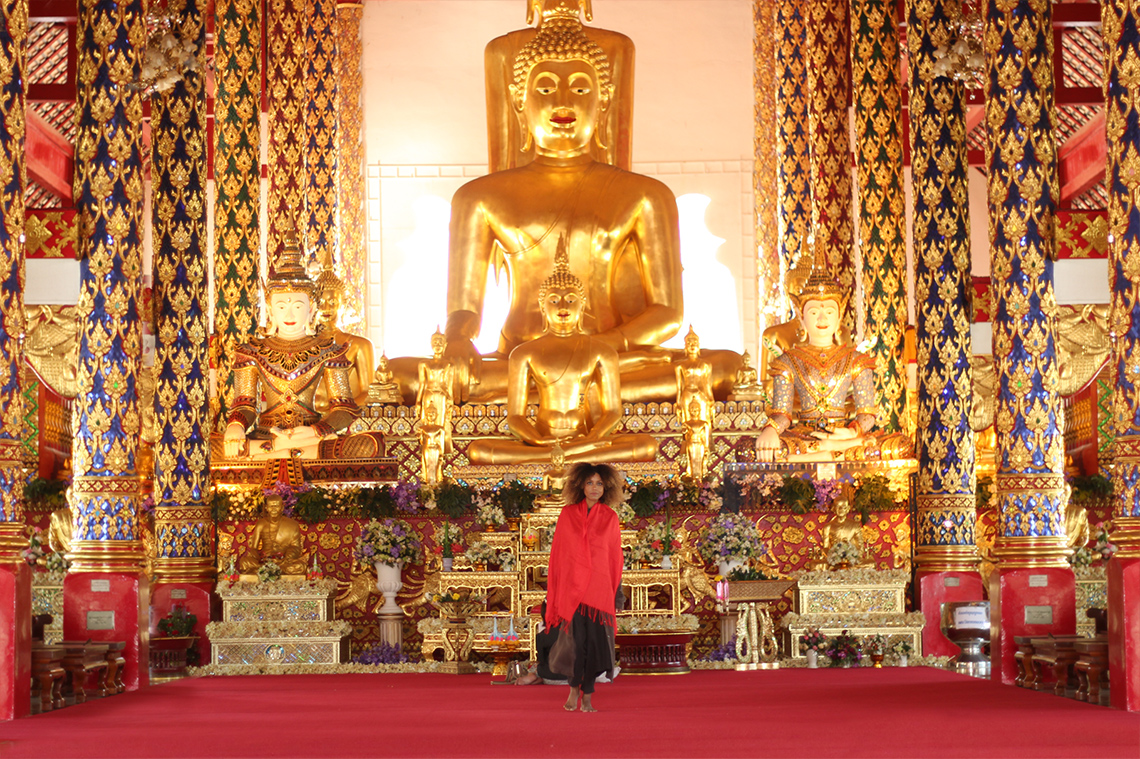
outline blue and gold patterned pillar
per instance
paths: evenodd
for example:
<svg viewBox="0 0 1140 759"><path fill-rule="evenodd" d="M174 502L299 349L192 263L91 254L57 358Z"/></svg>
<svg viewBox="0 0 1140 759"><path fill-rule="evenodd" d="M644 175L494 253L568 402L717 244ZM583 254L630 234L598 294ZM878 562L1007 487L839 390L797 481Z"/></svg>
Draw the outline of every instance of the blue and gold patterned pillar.
<svg viewBox="0 0 1140 759"><path fill-rule="evenodd" d="M307 242L304 252L308 263L338 260L338 223L337 207L339 100L337 46L338 35L336 0L310 0L305 36L306 50L305 151Z"/></svg>
<svg viewBox="0 0 1140 759"><path fill-rule="evenodd" d="M21 448L24 427L21 381L21 340L23 332L24 244L26 167L25 156L25 74L28 0L4 0L0 5L0 184L0 377L0 720L12 719L30 714L31 647L29 634L31 622L31 572L19 553L28 546L24 533L23 491L24 477Z"/></svg>
<svg viewBox="0 0 1140 759"><path fill-rule="evenodd" d="M1052 317L1055 306L1053 286L1054 216L1058 187L1054 97L1052 9L1049 0L987 0L984 41L988 93L986 103L988 184L993 301L993 353L998 385L996 403L997 463L996 486L1001 522L995 548L999 567L991 574L990 602L995 621L991 650L994 679L1011 684L1016 676L1014 635L1072 633L1075 629L1075 585L1072 570L1066 562L1063 421L1058 385L1059 378Z"/></svg>
<svg viewBox="0 0 1140 759"><path fill-rule="evenodd" d="M968 418L973 390L971 364L971 266L968 203L968 163L966 137L966 94L960 81L934 74L934 51L952 35L957 0L911 0L907 3L910 86L909 114L912 163L918 395L917 453L918 457L916 558L921 609L926 617L922 646L925 655L956 655L959 649L940 633L940 607L943 602L981 600L984 596L975 544L976 506L975 440Z"/></svg>
<svg viewBox="0 0 1140 759"><path fill-rule="evenodd" d="M851 11L851 58L857 147L856 151L860 213L865 338L878 338L869 351L876 359L875 379L880 428L891 433L903 430L906 402L907 368L903 358L903 342L907 318L905 219L905 200L903 188L903 158L898 28L892 0L853 0Z"/></svg>
<svg viewBox="0 0 1140 759"><path fill-rule="evenodd" d="M72 640L126 640L125 682L131 690L147 684L149 587L140 565L142 554L138 519L140 486L137 464L140 427L138 380L141 353L140 300L143 190L142 155L143 96L138 84L141 54L146 38L142 0L81 0L76 31L78 59L75 193L80 263L78 391L72 421L73 510L74 514L72 566L64 585L64 636Z"/></svg>
<svg viewBox="0 0 1140 759"><path fill-rule="evenodd" d="M268 210L267 259L270 270L274 267L283 249L286 236L293 230L298 230L298 239L307 239L302 233L308 220L305 210L306 180L305 176L306 122L305 114L306 36L307 13L305 0L267 0L266 35L267 58L265 79L268 103Z"/></svg>
<svg viewBox="0 0 1140 759"><path fill-rule="evenodd" d="M215 332L216 380L220 405L219 418L225 419L233 399L233 379L232 364L234 349L254 335L259 317L261 156L261 3L257 0L216 0L216 34L214 63L216 84L214 165L215 169Z"/></svg>
<svg viewBox="0 0 1140 759"><path fill-rule="evenodd" d="M155 620L166 616L174 605L183 606L198 617L201 637L210 616L210 594L214 580L213 522L209 506L210 474L209 462L210 408L207 402L209 390L208 321L208 269L206 223L206 166L205 37L203 10L207 0L168 0L168 11L177 15L183 41L196 44L199 70L187 72L168 92L156 94L151 101L153 214L153 273L156 328L154 480L156 559L152 604Z"/></svg>
<svg viewBox="0 0 1140 759"><path fill-rule="evenodd" d="M776 0L775 76L776 80L776 151L777 159L776 196L780 257L787 269L805 268L804 280L810 273L813 260L812 237L812 195L807 83L806 78L806 8L797 0ZM789 303L783 302L785 318L790 316Z"/></svg>
<svg viewBox="0 0 1140 759"><path fill-rule="evenodd" d="M1109 242L1112 328L1117 385L1113 400L1115 501L1112 538L1119 550L1108 566L1109 656L1112 706L1131 711L1140 710L1140 610L1134 600L1140 592L1140 175L1134 168L1140 157L1140 84L1133 73L1140 58L1140 6L1136 0L1105 0L1102 6L1102 29L1106 53L1106 125L1108 138Z"/></svg>

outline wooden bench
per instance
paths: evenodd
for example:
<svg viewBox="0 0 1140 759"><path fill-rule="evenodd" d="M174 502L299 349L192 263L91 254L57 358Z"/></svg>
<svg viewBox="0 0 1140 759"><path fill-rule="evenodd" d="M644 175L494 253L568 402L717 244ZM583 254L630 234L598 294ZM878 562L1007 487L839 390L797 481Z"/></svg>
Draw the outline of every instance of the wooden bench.
<svg viewBox="0 0 1140 759"><path fill-rule="evenodd" d="M1014 641L1019 646L1013 657L1020 667L1014 683L1017 687L1033 688L1036 678L1036 674L1033 667L1033 658L1034 650L1032 636L1015 636Z"/></svg>
<svg viewBox="0 0 1140 759"><path fill-rule="evenodd" d="M62 646L39 644L34 643L31 652L32 665L31 704L32 713L42 713L63 707L66 703L63 694L63 686L66 675L63 665L63 660L67 652L66 648Z"/></svg>
<svg viewBox="0 0 1140 759"><path fill-rule="evenodd" d="M1108 640L1102 636L1091 639L1076 642L1074 647L1079 657L1074 667L1079 681L1079 686L1076 693L1077 700L1095 704L1108 705L1108 691L1107 687L1108 681Z"/></svg>
<svg viewBox="0 0 1140 759"><path fill-rule="evenodd" d="M1064 696L1076 693L1078 683L1074 667L1079 657L1074 647L1076 643L1088 639L1077 635L1063 635L1060 636L1036 637L1032 639L1033 651L1032 660L1036 675L1034 689L1040 691L1047 690L1050 685L1049 680L1051 675L1055 695Z"/></svg>
<svg viewBox="0 0 1140 759"><path fill-rule="evenodd" d="M109 693L106 685L108 662L106 657L110 646L106 643L98 643L78 641L64 641L59 644L67 650L63 660L63 667L67 673L64 695L70 702L76 704L83 703L90 697L101 697L118 692L112 689Z"/></svg>
<svg viewBox="0 0 1140 759"><path fill-rule="evenodd" d="M123 678L126 662L124 654L126 643L121 641L113 641L105 643L108 647L106 654L107 667L104 687L109 695L126 692Z"/></svg>

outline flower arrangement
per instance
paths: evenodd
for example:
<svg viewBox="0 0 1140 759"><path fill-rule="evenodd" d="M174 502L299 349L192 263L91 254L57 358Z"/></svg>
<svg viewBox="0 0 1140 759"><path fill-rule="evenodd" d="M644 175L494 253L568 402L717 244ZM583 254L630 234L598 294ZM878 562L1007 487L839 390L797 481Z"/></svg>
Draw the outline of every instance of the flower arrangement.
<svg viewBox="0 0 1140 759"><path fill-rule="evenodd" d="M886 653L887 649L887 638L882 634L873 634L867 638L864 648L869 654L882 655Z"/></svg>
<svg viewBox="0 0 1140 759"><path fill-rule="evenodd" d="M740 566L732 569L728 574L727 579L731 581L757 581L779 579L779 576L770 576L762 570L747 566Z"/></svg>
<svg viewBox="0 0 1140 759"><path fill-rule="evenodd" d="M70 566L70 563L61 552L50 552L45 555L44 563L47 571L52 574L61 573L66 573Z"/></svg>
<svg viewBox="0 0 1140 759"><path fill-rule="evenodd" d="M842 483L838 480L834 479L814 480L814 500L815 510L821 512L827 512L835 498L842 492Z"/></svg>
<svg viewBox="0 0 1140 759"><path fill-rule="evenodd" d="M662 481L655 479L647 479L640 482L627 481L626 489L629 494L627 502L636 515L643 518L649 517L666 507L669 501L671 494Z"/></svg>
<svg viewBox="0 0 1140 759"><path fill-rule="evenodd" d="M456 620L465 618L485 609L487 596L480 592L458 591L452 589L440 594L432 593L427 595L426 600L440 610L440 616Z"/></svg>
<svg viewBox="0 0 1140 759"><path fill-rule="evenodd" d="M498 553L494 563L498 564L501 571L507 572L514 571L517 563L515 555L510 550L505 550Z"/></svg>
<svg viewBox="0 0 1140 759"><path fill-rule="evenodd" d="M785 480L781 475L773 473L763 474L752 473L733 478L740 490L742 502L753 506L774 502L782 489Z"/></svg>
<svg viewBox="0 0 1140 759"><path fill-rule="evenodd" d="M806 628L804 633L799 636L799 645L802 652L814 651L818 653L824 653L828 643L828 639L816 626L810 626Z"/></svg>
<svg viewBox="0 0 1140 759"><path fill-rule="evenodd" d="M913 654L914 650L912 645L908 640L904 639L897 642L892 646L891 651L896 655L902 657L908 657Z"/></svg>
<svg viewBox="0 0 1140 759"><path fill-rule="evenodd" d="M417 492L420 500L424 503L426 508L432 508L432 504L443 514L451 518L456 519L471 512L476 508L475 503L476 489L466 484L449 479L445 479L432 486L424 486L419 488Z"/></svg>
<svg viewBox="0 0 1140 759"><path fill-rule="evenodd" d="M722 504L722 489L715 474L710 474L700 480L684 475L676 479L672 491L675 495L675 503L681 505L697 505L710 510L719 511Z"/></svg>
<svg viewBox="0 0 1140 759"><path fill-rule="evenodd" d="M352 662L358 664L367 665L400 664L410 662L409 657L398 647L385 641L363 650L353 657Z"/></svg>
<svg viewBox="0 0 1140 759"><path fill-rule="evenodd" d="M495 563L498 558L498 553L495 548L485 541L480 540L472 542L464 553L465 556L470 563L474 565L489 565Z"/></svg>
<svg viewBox="0 0 1140 759"><path fill-rule="evenodd" d="M188 612L183 606L177 605L172 607L168 615L158 621L157 626L160 635L166 637L186 637L193 634L197 621L197 615Z"/></svg>
<svg viewBox="0 0 1140 759"><path fill-rule="evenodd" d="M648 561L660 561L664 555L672 555L680 550L681 544L672 531L671 520L653 523L643 532L643 541L650 549Z"/></svg>
<svg viewBox="0 0 1140 759"><path fill-rule="evenodd" d="M830 641L825 652L831 661L831 666L836 667L857 665L862 660L862 651L859 641L845 629L842 633Z"/></svg>
<svg viewBox="0 0 1140 759"><path fill-rule="evenodd" d="M518 519L521 514L533 511L538 491L519 479L515 478L500 483L492 489L492 499L507 519Z"/></svg>
<svg viewBox="0 0 1140 759"><path fill-rule="evenodd" d="M643 563L649 563L660 562L660 555L655 555L654 551L648 543L643 541L638 541L628 549L630 568L636 568Z"/></svg>
<svg viewBox="0 0 1140 759"><path fill-rule="evenodd" d="M26 563L32 566L36 566L45 555L45 551L43 547L43 530L38 527L34 527L29 538L29 543L28 547L22 550L20 555Z"/></svg>
<svg viewBox="0 0 1140 759"><path fill-rule="evenodd" d="M506 517L502 509L489 494L479 494L476 498L477 509L475 519L475 521L486 529L491 530L506 523Z"/></svg>
<svg viewBox="0 0 1140 759"><path fill-rule="evenodd" d="M225 567L219 574L219 580L231 583L231 584L239 582L240 576L236 566L236 556L232 554L229 557Z"/></svg>
<svg viewBox="0 0 1140 759"><path fill-rule="evenodd" d="M1106 561L1111 558L1117 551L1117 547L1109 540L1109 528L1102 522L1095 525L1096 535L1094 539L1093 551L1098 554L1100 559Z"/></svg>
<svg viewBox="0 0 1140 759"><path fill-rule="evenodd" d="M637 516L633 508L629 504L627 500L624 500L614 509L618 517L620 523L625 524L631 523Z"/></svg>
<svg viewBox="0 0 1140 759"><path fill-rule="evenodd" d="M282 573L281 567L275 562L271 560L267 560L257 568L257 577L259 583L271 583L280 580Z"/></svg>
<svg viewBox="0 0 1140 759"><path fill-rule="evenodd" d="M354 549L354 557L360 563L365 565L380 562L395 566L402 562L417 563L422 561L422 544L416 532L403 520L390 518L382 521L372 520L364 527Z"/></svg>
<svg viewBox="0 0 1140 759"><path fill-rule="evenodd" d="M758 529L752 521L739 514L729 513L721 513L711 520L706 531L697 542L697 550L706 562L714 563L735 561L742 563L765 553Z"/></svg>
<svg viewBox="0 0 1140 759"><path fill-rule="evenodd" d="M860 514L862 524L867 524L871 518L871 513L890 510L895 507L896 499L895 493L891 490L889 479L883 475L871 475L862 478L851 499L852 510Z"/></svg>
<svg viewBox="0 0 1140 759"><path fill-rule="evenodd" d="M842 565L852 566L858 564L862 558L862 554L857 546L847 541L840 541L833 545L828 551L826 559L830 567L836 567Z"/></svg>
<svg viewBox="0 0 1140 759"><path fill-rule="evenodd" d="M458 553L462 553L464 549L460 533L457 529L453 529L448 521L444 521L435 531L435 552L443 558L453 558Z"/></svg>

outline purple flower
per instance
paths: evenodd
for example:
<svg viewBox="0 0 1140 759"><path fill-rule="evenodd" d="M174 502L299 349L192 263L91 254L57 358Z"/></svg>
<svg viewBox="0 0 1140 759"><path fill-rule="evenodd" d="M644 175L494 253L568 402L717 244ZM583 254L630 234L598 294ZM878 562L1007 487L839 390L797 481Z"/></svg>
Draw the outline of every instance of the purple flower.
<svg viewBox="0 0 1140 759"><path fill-rule="evenodd" d="M393 557L398 558L400 554L399 547L394 545L390 550L390 553Z"/></svg>
<svg viewBox="0 0 1140 759"><path fill-rule="evenodd" d="M373 546L369 544L365 544L363 547L363 551L364 555L369 557L374 555L375 550Z"/></svg>

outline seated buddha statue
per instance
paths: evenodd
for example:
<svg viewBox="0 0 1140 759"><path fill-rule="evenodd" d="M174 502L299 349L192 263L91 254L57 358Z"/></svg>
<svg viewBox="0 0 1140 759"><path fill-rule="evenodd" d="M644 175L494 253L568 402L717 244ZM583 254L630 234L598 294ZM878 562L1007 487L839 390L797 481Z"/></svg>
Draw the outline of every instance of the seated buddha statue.
<svg viewBox="0 0 1140 759"><path fill-rule="evenodd" d="M660 345L678 332L683 312L678 211L674 194L661 182L595 160L596 145L606 139L596 127L606 119L614 94L612 65L603 49L583 31L576 6L547 3L541 27L514 59L510 105L535 159L525 165L480 177L461 186L453 198L449 244L449 271L445 355L455 366L454 403L501 403L508 394L509 354L517 347L544 334L538 289L553 266L558 241L565 238L570 269L580 275L590 308L582 314L581 331L613 349L619 356L622 401L671 400L675 392L673 362L680 358ZM495 351L481 356L473 342L481 327L488 274L492 266L506 269L511 301ZM731 351L707 351L702 356L711 363L713 391L728 395L740 357ZM392 362L406 399L414 396L415 368L407 359Z"/></svg>
<svg viewBox="0 0 1140 759"><path fill-rule="evenodd" d="M373 380L368 389L368 402L373 403L400 403L402 399L398 383L396 383L386 355L382 354L373 374Z"/></svg>
<svg viewBox="0 0 1140 759"><path fill-rule="evenodd" d="M833 568L828 561L829 552L839 543L846 543L856 550L859 557L855 562L848 564L851 568L873 566L873 560L867 556L861 519L859 515L852 512L849 499L845 496L838 496L832 506L832 514L822 532L822 541L818 549L809 558L808 569L825 570Z"/></svg>
<svg viewBox="0 0 1140 759"><path fill-rule="evenodd" d="M729 401L758 401L763 399L763 389L759 383L757 370L751 364L750 352L746 351L741 355L741 366L737 373L736 381L728 398Z"/></svg>
<svg viewBox="0 0 1140 759"><path fill-rule="evenodd" d="M326 248L325 259L317 283L319 309L317 319L318 332L328 334L339 344L344 346L346 358L349 362L349 382L352 395L358 406L367 403L369 399L369 388L373 381L373 362L374 350L371 341L363 336L347 333L339 328L338 321L343 294L343 283L335 273L329 250Z"/></svg>
<svg viewBox="0 0 1140 759"><path fill-rule="evenodd" d="M234 399L223 438L225 458L247 457L255 459L291 458L360 459L383 456L383 439L380 433L368 432L342 437L337 436L359 416L359 408L352 395L350 378L353 362L347 358L347 349L327 333L316 334L312 319L316 286L300 264L300 252L295 235L289 235L279 265L265 283L269 321L268 334L236 348L234 360Z"/></svg>
<svg viewBox="0 0 1140 759"><path fill-rule="evenodd" d="M769 421L757 438L757 456L760 461L773 461L785 455L788 461L814 461L873 458L901 458L910 454L910 441L903 434L881 435L873 432L879 414L875 404L874 359L837 340L847 294L832 280L813 274L800 295L793 298L805 336L772 361L769 367L773 386L768 409Z"/></svg>
<svg viewBox="0 0 1140 759"><path fill-rule="evenodd" d="M253 573L267 561L274 561L285 575L304 575L307 570L307 558L302 550L302 536L299 522L283 514L284 502L281 494L271 493L265 496L264 516L258 519L248 545L248 550L237 563L239 571L246 574Z"/></svg>
<svg viewBox="0 0 1140 759"><path fill-rule="evenodd" d="M517 440L477 439L468 446L468 457L473 464L545 463L552 460L556 445L562 448L565 462L590 461L650 461L656 457L657 443L653 436L642 434L614 434L622 415L617 352L605 342L582 332L579 325L589 302L582 281L572 273L564 247L560 246L554 273L543 282L539 292L542 314L548 328L542 336L522 344L511 351L506 423ZM532 383L537 392L537 414L532 422L527 413L528 393Z"/></svg>

